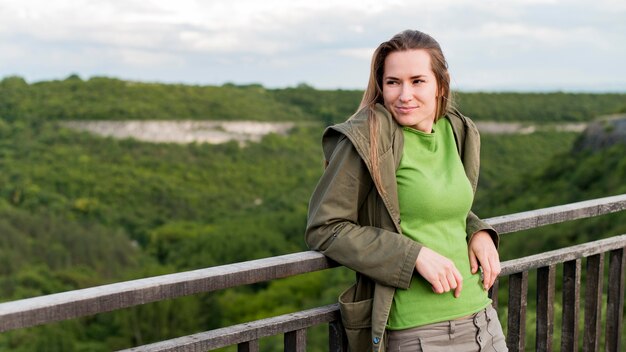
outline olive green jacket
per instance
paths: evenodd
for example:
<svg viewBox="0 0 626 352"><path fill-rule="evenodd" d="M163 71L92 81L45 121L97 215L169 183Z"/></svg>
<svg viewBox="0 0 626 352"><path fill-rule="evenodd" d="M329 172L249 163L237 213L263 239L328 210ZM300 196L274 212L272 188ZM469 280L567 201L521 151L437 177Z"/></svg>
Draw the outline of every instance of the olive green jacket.
<svg viewBox="0 0 626 352"><path fill-rule="evenodd" d="M383 105L377 104L375 110L379 121L378 162L381 184L374 183L371 173L368 109L362 109L345 122L328 128L323 135L323 150L327 163L327 167L310 200L307 227L305 237L308 248L319 251L335 261L357 272L357 282L339 297L343 323L348 337L350 351L384 351L384 333L395 290L409 287L421 245L405 236L401 235L400 214L395 173L401 159L403 147L403 131ZM470 119L455 111L445 116L451 122L460 156L467 176L475 192L478 178L480 141L478 130ZM494 229L471 212L467 219L468 240L474 233L482 229L489 230L497 246L498 236Z"/></svg>

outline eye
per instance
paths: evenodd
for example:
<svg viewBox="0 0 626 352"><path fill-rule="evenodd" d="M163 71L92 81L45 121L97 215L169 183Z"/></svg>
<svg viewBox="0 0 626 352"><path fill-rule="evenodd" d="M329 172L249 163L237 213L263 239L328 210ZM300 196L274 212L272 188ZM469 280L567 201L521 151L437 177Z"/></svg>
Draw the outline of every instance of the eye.
<svg viewBox="0 0 626 352"><path fill-rule="evenodd" d="M414 81L413 79L413 84L420 84L426 82L422 79L415 79Z"/></svg>
<svg viewBox="0 0 626 352"><path fill-rule="evenodd" d="M386 80L385 83L387 85L396 85L397 83L397 81L395 80Z"/></svg>

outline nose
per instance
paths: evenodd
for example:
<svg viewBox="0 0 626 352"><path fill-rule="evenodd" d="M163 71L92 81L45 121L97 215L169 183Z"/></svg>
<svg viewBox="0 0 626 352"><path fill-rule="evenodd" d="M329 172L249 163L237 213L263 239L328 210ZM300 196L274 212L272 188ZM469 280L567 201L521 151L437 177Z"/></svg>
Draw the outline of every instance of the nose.
<svg viewBox="0 0 626 352"><path fill-rule="evenodd" d="M409 85L403 84L401 88L399 99L400 101L404 103L409 102L412 98L412 93L411 88Z"/></svg>

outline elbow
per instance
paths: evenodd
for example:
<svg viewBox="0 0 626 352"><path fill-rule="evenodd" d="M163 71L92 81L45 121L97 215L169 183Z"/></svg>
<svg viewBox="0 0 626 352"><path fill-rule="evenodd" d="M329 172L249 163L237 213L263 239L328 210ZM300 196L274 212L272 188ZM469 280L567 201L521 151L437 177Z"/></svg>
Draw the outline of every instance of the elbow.
<svg viewBox="0 0 626 352"><path fill-rule="evenodd" d="M337 237L337 233L347 224L343 223L337 223L335 224L326 224L318 225L308 224L305 233L305 242L309 249L312 250L323 252L332 244L333 240Z"/></svg>
<svg viewBox="0 0 626 352"><path fill-rule="evenodd" d="M319 226L307 226L305 233L305 242L307 246L310 250L322 251L323 244L327 239L323 227Z"/></svg>

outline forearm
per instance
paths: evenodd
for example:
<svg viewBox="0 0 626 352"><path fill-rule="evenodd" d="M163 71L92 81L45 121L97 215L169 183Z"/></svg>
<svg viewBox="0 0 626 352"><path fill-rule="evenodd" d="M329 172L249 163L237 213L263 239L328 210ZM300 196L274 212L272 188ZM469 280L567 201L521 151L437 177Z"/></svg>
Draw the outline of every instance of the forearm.
<svg viewBox="0 0 626 352"><path fill-rule="evenodd" d="M319 227L313 226L308 229L306 234L307 242L310 248L321 252L330 258L351 269L359 272L382 284L405 289L409 287L415 268L415 262L422 246L418 243L397 233L370 226L361 226L346 222L342 222Z"/></svg>

